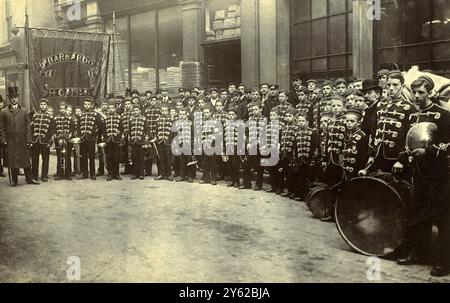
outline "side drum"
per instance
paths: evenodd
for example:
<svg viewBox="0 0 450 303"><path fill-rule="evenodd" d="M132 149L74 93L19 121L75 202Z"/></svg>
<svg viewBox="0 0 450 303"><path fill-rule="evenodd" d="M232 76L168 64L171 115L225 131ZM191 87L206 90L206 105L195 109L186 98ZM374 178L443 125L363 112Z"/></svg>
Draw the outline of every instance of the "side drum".
<svg viewBox="0 0 450 303"><path fill-rule="evenodd" d="M410 198L410 186L408 182L404 181L395 180L391 174L377 173L366 177L357 177L342 185L339 197L336 202L335 212L336 224L339 232L345 241L354 249L362 254L374 256L384 256L392 252L400 246L405 236L407 224L407 215L406 206Z"/></svg>
<svg viewBox="0 0 450 303"><path fill-rule="evenodd" d="M319 219L323 219L330 218L332 214L333 205L336 198L336 193L330 187L325 184L318 184L310 190L307 195L305 200L308 207L314 216Z"/></svg>

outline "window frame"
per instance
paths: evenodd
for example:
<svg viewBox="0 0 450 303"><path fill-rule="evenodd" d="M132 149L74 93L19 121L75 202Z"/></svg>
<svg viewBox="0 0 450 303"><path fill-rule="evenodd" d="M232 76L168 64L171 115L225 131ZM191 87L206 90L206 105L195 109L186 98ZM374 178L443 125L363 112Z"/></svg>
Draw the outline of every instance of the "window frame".
<svg viewBox="0 0 450 303"><path fill-rule="evenodd" d="M399 44L390 46L380 46L379 39L380 34L379 32L380 24L379 22L383 20L375 20L373 28L374 42L374 76L378 70L384 67L394 67L395 63L401 71L407 70L413 65L427 64L431 66L436 63L446 63L450 65L450 57L447 59L433 59L433 45L442 43L450 45L450 38L448 39L433 40L433 29L430 25L430 40L425 42L405 43L407 32L405 25L400 28L401 36L401 40ZM428 60L409 60L406 54L408 49L418 46L429 46L430 50L428 56ZM394 50L397 49L401 52L399 56L400 60L399 62L388 62L380 63L379 59L383 50ZM430 0L430 18L429 22L434 21L435 13L434 1ZM404 13L405 7L405 0L399 0L399 11ZM448 72L450 75L450 67Z"/></svg>
<svg viewBox="0 0 450 303"><path fill-rule="evenodd" d="M295 20L294 3L295 0L291 0L290 5L290 54L290 61L291 69L299 72L301 78L318 78L314 75L322 75L320 80L326 79L335 78L332 74L341 72L345 74L344 78L350 79L352 77L353 69L352 64L349 64L350 59L353 54L353 50L348 48L350 47L348 38L349 32L349 15L352 16L353 12L353 8L350 1L345 1L345 10L341 12L330 14L330 0L326 0L326 15L312 18L312 0L300 0L303 1L308 1L309 18L307 19L297 21ZM331 53L330 44L331 44L330 29L330 19L337 16L344 16L344 25L346 33L345 46L346 51L337 53ZM326 19L326 54L313 56L312 55L313 44L311 43L312 31L312 25L313 21ZM295 57L296 44L300 43L294 39L294 32L297 26L302 24L309 24L308 35L310 40L308 44L309 49L308 52L309 56L305 57ZM330 58L340 56L345 56L345 65L344 69L334 68L330 68ZM313 71L313 60L326 58L326 70L320 71ZM296 64L301 61L308 61L309 71L305 72L306 71L297 70Z"/></svg>

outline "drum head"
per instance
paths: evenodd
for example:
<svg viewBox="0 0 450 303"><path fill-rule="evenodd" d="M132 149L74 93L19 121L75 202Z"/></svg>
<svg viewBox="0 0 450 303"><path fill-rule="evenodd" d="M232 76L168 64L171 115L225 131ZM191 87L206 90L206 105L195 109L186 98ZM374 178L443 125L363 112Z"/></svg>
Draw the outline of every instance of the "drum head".
<svg viewBox="0 0 450 303"><path fill-rule="evenodd" d="M336 224L340 234L348 244L358 252L368 255L384 256L392 252L400 245L404 238L407 219L406 209L398 192L386 182L380 179L369 177L357 177L342 186L341 192L337 200L335 210Z"/></svg>
<svg viewBox="0 0 450 303"><path fill-rule="evenodd" d="M312 189L310 193L307 198L307 205L310 210L316 218L321 219L329 218L332 213L332 209L333 199L335 199L335 194L325 185L323 186L318 186Z"/></svg>

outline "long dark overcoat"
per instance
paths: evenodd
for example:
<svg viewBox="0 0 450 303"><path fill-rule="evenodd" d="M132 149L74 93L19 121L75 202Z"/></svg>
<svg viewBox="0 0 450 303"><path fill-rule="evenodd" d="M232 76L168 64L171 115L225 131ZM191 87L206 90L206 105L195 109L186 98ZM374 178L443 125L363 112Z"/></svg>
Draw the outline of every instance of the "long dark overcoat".
<svg viewBox="0 0 450 303"><path fill-rule="evenodd" d="M0 143L7 143L8 159L8 167L12 169L17 168L26 168L31 166L29 150L26 144L30 142L32 137L30 122L28 111L19 106L15 111L11 106L9 106L3 109L0 113Z"/></svg>

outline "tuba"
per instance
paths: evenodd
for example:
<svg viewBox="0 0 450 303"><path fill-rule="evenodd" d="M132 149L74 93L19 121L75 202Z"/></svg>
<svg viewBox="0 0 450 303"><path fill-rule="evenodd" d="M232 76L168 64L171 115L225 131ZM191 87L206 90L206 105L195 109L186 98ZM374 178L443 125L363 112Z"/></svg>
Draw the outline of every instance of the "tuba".
<svg viewBox="0 0 450 303"><path fill-rule="evenodd" d="M69 140L69 141L73 146L75 153L75 170L76 174L80 175L80 147L81 139L78 137L76 137Z"/></svg>

